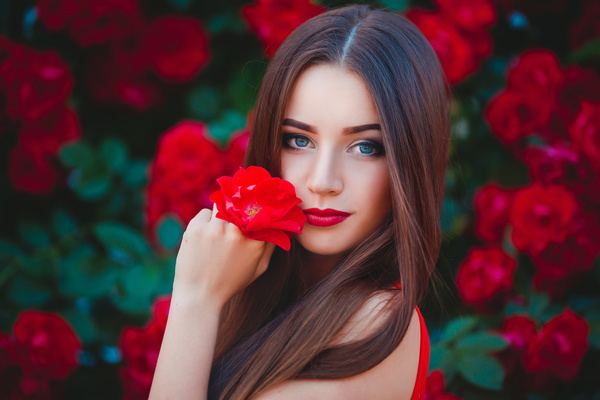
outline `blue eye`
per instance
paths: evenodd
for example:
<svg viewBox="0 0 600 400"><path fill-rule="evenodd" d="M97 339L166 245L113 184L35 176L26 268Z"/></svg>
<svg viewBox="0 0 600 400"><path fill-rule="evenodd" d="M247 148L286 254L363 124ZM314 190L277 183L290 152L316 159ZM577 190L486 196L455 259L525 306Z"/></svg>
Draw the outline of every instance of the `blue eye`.
<svg viewBox="0 0 600 400"><path fill-rule="evenodd" d="M363 143L359 145L359 149L362 154L371 154L374 150L373 146L371 144L367 143Z"/></svg>
<svg viewBox="0 0 600 400"><path fill-rule="evenodd" d="M299 134L285 134L284 132L283 139L283 146L288 149L295 150L303 149L311 146L311 140L307 137L303 135Z"/></svg>
<svg viewBox="0 0 600 400"><path fill-rule="evenodd" d="M361 142L353 146L355 154L364 156L377 157L384 155L385 152L382 144L371 141L367 141Z"/></svg>
<svg viewBox="0 0 600 400"><path fill-rule="evenodd" d="M304 147L308 146L309 142L307 138L301 136L293 137L295 145L298 147Z"/></svg>

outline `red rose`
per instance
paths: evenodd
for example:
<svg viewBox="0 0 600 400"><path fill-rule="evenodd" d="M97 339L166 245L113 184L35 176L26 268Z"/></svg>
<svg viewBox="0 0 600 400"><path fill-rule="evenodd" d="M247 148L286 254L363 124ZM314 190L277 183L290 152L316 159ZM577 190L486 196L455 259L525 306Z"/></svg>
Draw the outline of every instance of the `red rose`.
<svg viewBox="0 0 600 400"><path fill-rule="evenodd" d="M199 122L183 121L163 134L159 140L157 154L152 164L146 199L146 217L150 235L154 237L154 229L161 217L167 213L172 213L179 217L185 225L203 208L211 208L212 204L209 199L210 193L218 189L217 178L223 174L224 166L223 153L209 137L207 126Z"/></svg>
<svg viewBox="0 0 600 400"><path fill-rule="evenodd" d="M222 189L213 193L210 198L216 205L218 210L217 217L232 223L238 227L247 238L271 242L288 251L291 245L290 240L293 233L300 233L307 219L298 205L301 201L295 194L295 189L292 184L279 178L274 178L262 167L251 166L246 169L240 168L232 177L223 176L217 180Z"/></svg>
<svg viewBox="0 0 600 400"><path fill-rule="evenodd" d="M241 15L247 22L250 28L256 32L263 44L267 56L272 57L289 34L304 22L311 18L320 14L326 10L322 7L314 4L307 0L256 0L255 4L246 5L241 8Z"/></svg>
<svg viewBox="0 0 600 400"><path fill-rule="evenodd" d="M532 180L540 181L544 183L564 183L567 185L570 183L576 183L580 178L577 173L579 160L579 156L572 149L561 143L558 143L553 145L540 147L536 146L532 146L525 149L521 155L525 163L529 168L529 172Z"/></svg>
<svg viewBox="0 0 600 400"><path fill-rule="evenodd" d="M477 235L484 241L491 243L501 243L504 237L504 232L508 222L509 213L512 201L513 190L504 189L494 183L488 183L478 189L473 198L473 201L476 219L474 228Z"/></svg>
<svg viewBox="0 0 600 400"><path fill-rule="evenodd" d="M47 155L43 153L40 149L25 148L17 146L10 152L9 159L8 173L11 183L15 189L37 195L51 193L58 182L57 172L49 163Z"/></svg>
<svg viewBox="0 0 600 400"><path fill-rule="evenodd" d="M112 52L100 51L91 55L85 64L83 76L83 82L95 100L104 103L114 103L125 105L138 111L144 111L161 101L161 96L155 84L149 82L144 75L144 71L146 60L138 59L133 55L126 57L123 52L116 51Z"/></svg>
<svg viewBox="0 0 600 400"><path fill-rule="evenodd" d="M452 394L448 393L444 393L445 387L444 376L440 370L433 370L427 379L426 386L426 390L424 398L426 400L462 400L462 399Z"/></svg>
<svg viewBox="0 0 600 400"><path fill-rule="evenodd" d="M554 376L566 381L574 377L579 369L579 365L588 347L589 326L586 320L573 313L570 309L565 309L562 314L556 316L547 322L530 345L525 355L525 367L528 372L548 372Z"/></svg>
<svg viewBox="0 0 600 400"><path fill-rule="evenodd" d="M23 311L18 317L13 327L13 332L15 343L15 356L26 375L46 379L65 379L78 365L78 354L81 349L81 343L73 329L63 318L56 314L36 311Z"/></svg>
<svg viewBox="0 0 600 400"><path fill-rule="evenodd" d="M600 172L600 103L592 104L585 101L581 103L581 110L569 128L569 133L574 149L585 157L594 171Z"/></svg>
<svg viewBox="0 0 600 400"><path fill-rule="evenodd" d="M207 64L209 57L209 47L207 34L199 20L191 17L169 16L162 16L150 23L143 41L148 47L145 51L149 54L152 65L157 75L164 79L179 82L189 81Z"/></svg>
<svg viewBox="0 0 600 400"><path fill-rule="evenodd" d="M548 124L553 106L554 102L541 98L535 93L530 91L522 92L516 92L508 90L504 90L494 97L488 105L485 111L485 116L492 130L504 144L510 145L516 142L523 137L533 133L543 128Z"/></svg>
<svg viewBox="0 0 600 400"><path fill-rule="evenodd" d="M518 190L514 197L510 217L512 228L512 240L516 248L520 251L524 251L534 256L547 248L550 243L561 243L565 241L569 234L575 213L578 207L577 201L572 193L560 185L543 185L538 182Z"/></svg>
<svg viewBox="0 0 600 400"><path fill-rule="evenodd" d="M488 27L495 23L496 19L496 13L494 5L490 0L461 0L457 1L443 0L435 0L441 11L447 15L454 23L462 29L473 31L480 30Z"/></svg>
<svg viewBox="0 0 600 400"><path fill-rule="evenodd" d="M583 273L592 269L595 261L600 254L600 222L598 216L595 212L591 211L586 214L578 213L571 225L566 241L550 245L532 259L538 268L533 282L536 288L545 290L555 297L562 296L571 285L584 277Z"/></svg>
<svg viewBox="0 0 600 400"><path fill-rule="evenodd" d="M15 56L5 68L0 77L0 87L4 87L7 101L7 115L12 118L23 118L27 120L36 120L46 115L57 108L62 108L73 87L73 78L70 73L68 65L64 62L56 52L52 51L37 53L27 49L25 51L15 52Z"/></svg>
<svg viewBox="0 0 600 400"><path fill-rule="evenodd" d="M590 69L585 69L575 65L565 69L565 81L558 98L558 115L566 127L570 125L581 109L581 102L585 100L592 103L600 103L600 78L594 70Z"/></svg>
<svg viewBox="0 0 600 400"><path fill-rule="evenodd" d="M471 44L456 28L452 23L445 19L442 15L418 9L414 9L409 12L406 15L421 31L431 44L439 59L448 81L452 84L459 82L475 71L477 67L476 61Z"/></svg>
<svg viewBox="0 0 600 400"><path fill-rule="evenodd" d="M153 319L143 328L126 327L123 331L120 341L120 347L123 354L123 358L127 365L120 372L124 388L124 399L139 399L148 398L153 376L156 366L160 349L166 326L170 301L170 297L160 297L155 302L153 306Z"/></svg>
<svg viewBox="0 0 600 400"><path fill-rule="evenodd" d="M56 155L60 146L66 142L76 140L80 137L81 130L77 116L74 111L65 108L47 116L40 120L33 122L24 125L19 133L18 145L23 148L33 151L39 150L41 154L45 154L51 156Z"/></svg>
<svg viewBox="0 0 600 400"><path fill-rule="evenodd" d="M508 317L503 321L502 330L501 329L502 335L509 344L511 348L523 354L537 334L536 322L526 315L514 315Z"/></svg>
<svg viewBox="0 0 600 400"><path fill-rule="evenodd" d="M521 54L515 63L511 68L508 75L508 89L514 91L522 92L529 91L533 91L542 96L548 96L553 98L564 83L564 73L560 66L558 59L554 53L548 50L538 49L531 49Z"/></svg>
<svg viewBox="0 0 600 400"><path fill-rule="evenodd" d="M84 47L105 42L116 39L122 38L139 27L141 22L141 18L137 2L137 0L86 0L81 2L80 6L80 10L73 20L70 26L70 34L78 44Z"/></svg>
<svg viewBox="0 0 600 400"><path fill-rule="evenodd" d="M472 305L479 310L483 310L490 306L491 300L506 293L512 288L513 282L513 277L517 264L515 259L507 254L499 247L492 247L488 248L471 248L467 255L466 259L459 265L456 277L456 284L462 299L466 303Z"/></svg>
<svg viewBox="0 0 600 400"><path fill-rule="evenodd" d="M63 29L70 24L75 16L79 13L81 1L75 0L37 0L37 11L39 18L44 24L48 30L55 31Z"/></svg>

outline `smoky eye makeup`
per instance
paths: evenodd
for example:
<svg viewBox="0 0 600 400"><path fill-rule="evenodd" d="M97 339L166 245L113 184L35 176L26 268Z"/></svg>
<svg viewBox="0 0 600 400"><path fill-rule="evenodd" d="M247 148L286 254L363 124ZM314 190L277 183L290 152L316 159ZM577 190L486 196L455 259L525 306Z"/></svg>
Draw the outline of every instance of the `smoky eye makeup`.
<svg viewBox="0 0 600 400"><path fill-rule="evenodd" d="M283 133L283 138L282 136L283 143L283 147L292 150L300 150L304 148L310 147L311 141L306 135L300 134L287 133Z"/></svg>

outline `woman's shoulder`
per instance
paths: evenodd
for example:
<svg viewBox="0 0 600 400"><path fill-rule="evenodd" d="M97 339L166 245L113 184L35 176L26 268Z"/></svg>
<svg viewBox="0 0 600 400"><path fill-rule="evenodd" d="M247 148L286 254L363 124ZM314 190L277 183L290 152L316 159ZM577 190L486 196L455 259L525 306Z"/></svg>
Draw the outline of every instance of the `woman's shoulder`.
<svg viewBox="0 0 600 400"><path fill-rule="evenodd" d="M310 380L288 381L273 388L259 397L261 400L283 398L290 399L322 398L335 399L365 399L369 398L386 399L411 399L417 377L419 365L421 341L421 327L419 313L414 309L406 334L400 343L392 353L380 363L368 371L348 378L337 380ZM357 310L348 323L336 337L332 345L344 344L365 338L377 330L380 325L384 322L387 312L392 311L385 306L394 294L388 291L382 291L376 293Z"/></svg>

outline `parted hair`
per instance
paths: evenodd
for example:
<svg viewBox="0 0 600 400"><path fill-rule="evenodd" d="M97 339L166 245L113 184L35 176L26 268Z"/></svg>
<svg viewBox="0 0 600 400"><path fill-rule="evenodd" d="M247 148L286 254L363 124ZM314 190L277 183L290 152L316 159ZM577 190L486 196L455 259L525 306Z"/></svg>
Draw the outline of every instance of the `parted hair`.
<svg viewBox="0 0 600 400"><path fill-rule="evenodd" d="M282 146L282 125L286 108L299 76L309 67L320 64L334 65L356 74L365 82L373 98L379 118L390 176L392 210L385 222L354 249L348 251L328 275L312 287L306 289L301 278L302 262L299 245L294 240L290 252L275 249L268 271L228 302L222 313L215 357L210 379L209 398L245 399L254 397L268 388L287 380L300 379L338 379L356 375L377 365L395 349L405 335L415 307L423 295L438 258L441 242L440 215L444 191L449 137L448 88L438 58L427 40L416 27L401 14L365 5L354 5L328 11L307 21L295 30L280 47L267 67L257 98L245 164L263 166L275 176L280 176L280 158ZM332 343L356 311L377 293L400 282L403 290L394 290L386 302L383 321L375 332L357 340L337 345Z"/></svg>

